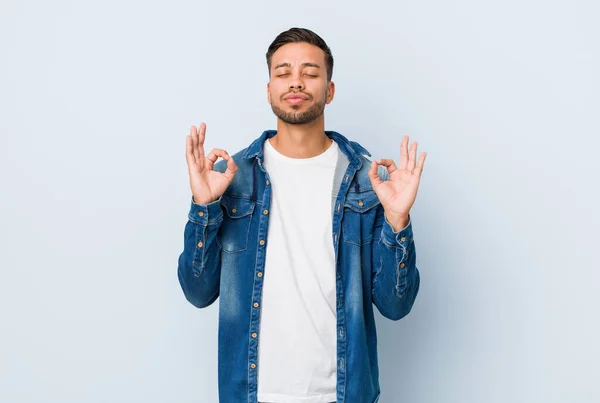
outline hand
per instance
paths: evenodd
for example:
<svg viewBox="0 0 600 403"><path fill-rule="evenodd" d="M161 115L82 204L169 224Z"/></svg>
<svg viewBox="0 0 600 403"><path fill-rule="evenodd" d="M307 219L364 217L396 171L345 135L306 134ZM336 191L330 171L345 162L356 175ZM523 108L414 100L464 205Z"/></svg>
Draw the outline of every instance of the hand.
<svg viewBox="0 0 600 403"><path fill-rule="evenodd" d="M400 164L398 168L392 159L386 159L374 160L368 173L374 190L384 208L386 218L392 226L395 232L403 228L409 223L409 212L415 200L426 156L425 152L421 153L418 162L416 162L417 142L412 142L409 153L408 148L409 136L403 136L400 148ZM390 177L389 181L382 181L377 173L378 165L382 165L386 167Z"/></svg>
<svg viewBox="0 0 600 403"><path fill-rule="evenodd" d="M195 126L191 126L190 134L186 136L186 157L190 179L190 184L193 195L194 202L198 204L204 204L212 202L216 200L222 195L233 179L238 169L237 165L233 159L225 150L215 148L205 158L204 145L206 125L203 121L200 125L197 130ZM223 173L212 170L219 156L227 161L227 170Z"/></svg>

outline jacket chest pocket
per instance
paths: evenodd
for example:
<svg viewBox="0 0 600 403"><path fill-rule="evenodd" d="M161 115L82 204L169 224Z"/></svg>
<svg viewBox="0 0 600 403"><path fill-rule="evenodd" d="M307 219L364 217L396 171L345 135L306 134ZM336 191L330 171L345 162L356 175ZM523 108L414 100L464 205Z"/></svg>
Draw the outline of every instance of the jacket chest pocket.
<svg viewBox="0 0 600 403"><path fill-rule="evenodd" d="M219 245L222 251L229 253L235 253L243 251L247 249L250 226L255 204L252 200L244 198L239 198L226 195L221 195L221 205L224 211L223 220L220 227L216 241Z"/></svg>
<svg viewBox="0 0 600 403"><path fill-rule="evenodd" d="M373 238L373 230L377 212L377 207L381 203L373 190L363 192L355 193L349 192L344 203L344 212L342 220L343 241L351 244L362 245L372 242Z"/></svg>

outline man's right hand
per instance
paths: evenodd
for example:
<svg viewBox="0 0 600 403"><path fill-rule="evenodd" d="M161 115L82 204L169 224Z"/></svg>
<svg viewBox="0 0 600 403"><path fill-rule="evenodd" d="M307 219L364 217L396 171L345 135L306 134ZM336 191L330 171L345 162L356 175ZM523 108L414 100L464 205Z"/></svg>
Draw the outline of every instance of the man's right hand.
<svg viewBox="0 0 600 403"><path fill-rule="evenodd" d="M231 156L224 150L214 148L206 157L204 151L204 145L206 125L203 121L198 128L191 125L190 134L186 136L186 157L190 179L190 184L193 195L194 202L198 204L206 204L215 201L221 196L232 181L238 169L237 165ZM223 173L212 170L219 156L227 161L227 170Z"/></svg>

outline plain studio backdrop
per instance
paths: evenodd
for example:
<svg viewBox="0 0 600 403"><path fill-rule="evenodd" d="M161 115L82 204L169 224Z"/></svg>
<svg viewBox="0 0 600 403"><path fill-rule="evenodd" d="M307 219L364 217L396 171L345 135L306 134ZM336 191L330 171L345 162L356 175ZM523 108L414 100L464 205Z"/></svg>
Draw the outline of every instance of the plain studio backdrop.
<svg viewBox="0 0 600 403"><path fill-rule="evenodd" d="M335 58L336 99L326 109L326 130L336 130L363 145L377 158L398 158L401 136L410 135L428 155L412 218L422 287L410 315L396 323L377 314L382 403L599 402L600 323L598 152L600 129L600 8L595 1L454 1L390 2L307 1L303 2L131 1L1 1L0 6L0 237L0 401L4 403L217 402L217 303L201 311L187 302L176 278L191 195L185 156L185 138L191 126L207 121L207 150L217 147L236 153L277 122L266 100L266 49L277 34L295 25L312 29L328 42Z"/></svg>

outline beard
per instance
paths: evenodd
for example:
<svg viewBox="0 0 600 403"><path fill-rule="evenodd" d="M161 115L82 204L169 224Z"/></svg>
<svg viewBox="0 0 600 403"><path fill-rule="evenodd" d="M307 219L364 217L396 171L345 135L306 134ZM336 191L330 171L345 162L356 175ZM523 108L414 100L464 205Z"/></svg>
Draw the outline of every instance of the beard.
<svg viewBox="0 0 600 403"><path fill-rule="evenodd" d="M325 99L321 102L317 102L312 105L305 111L298 111L300 105L291 105L293 111L286 111L276 105L271 104L272 110L275 115L284 122L288 124L298 125L310 123L316 120L324 113L325 103Z"/></svg>

